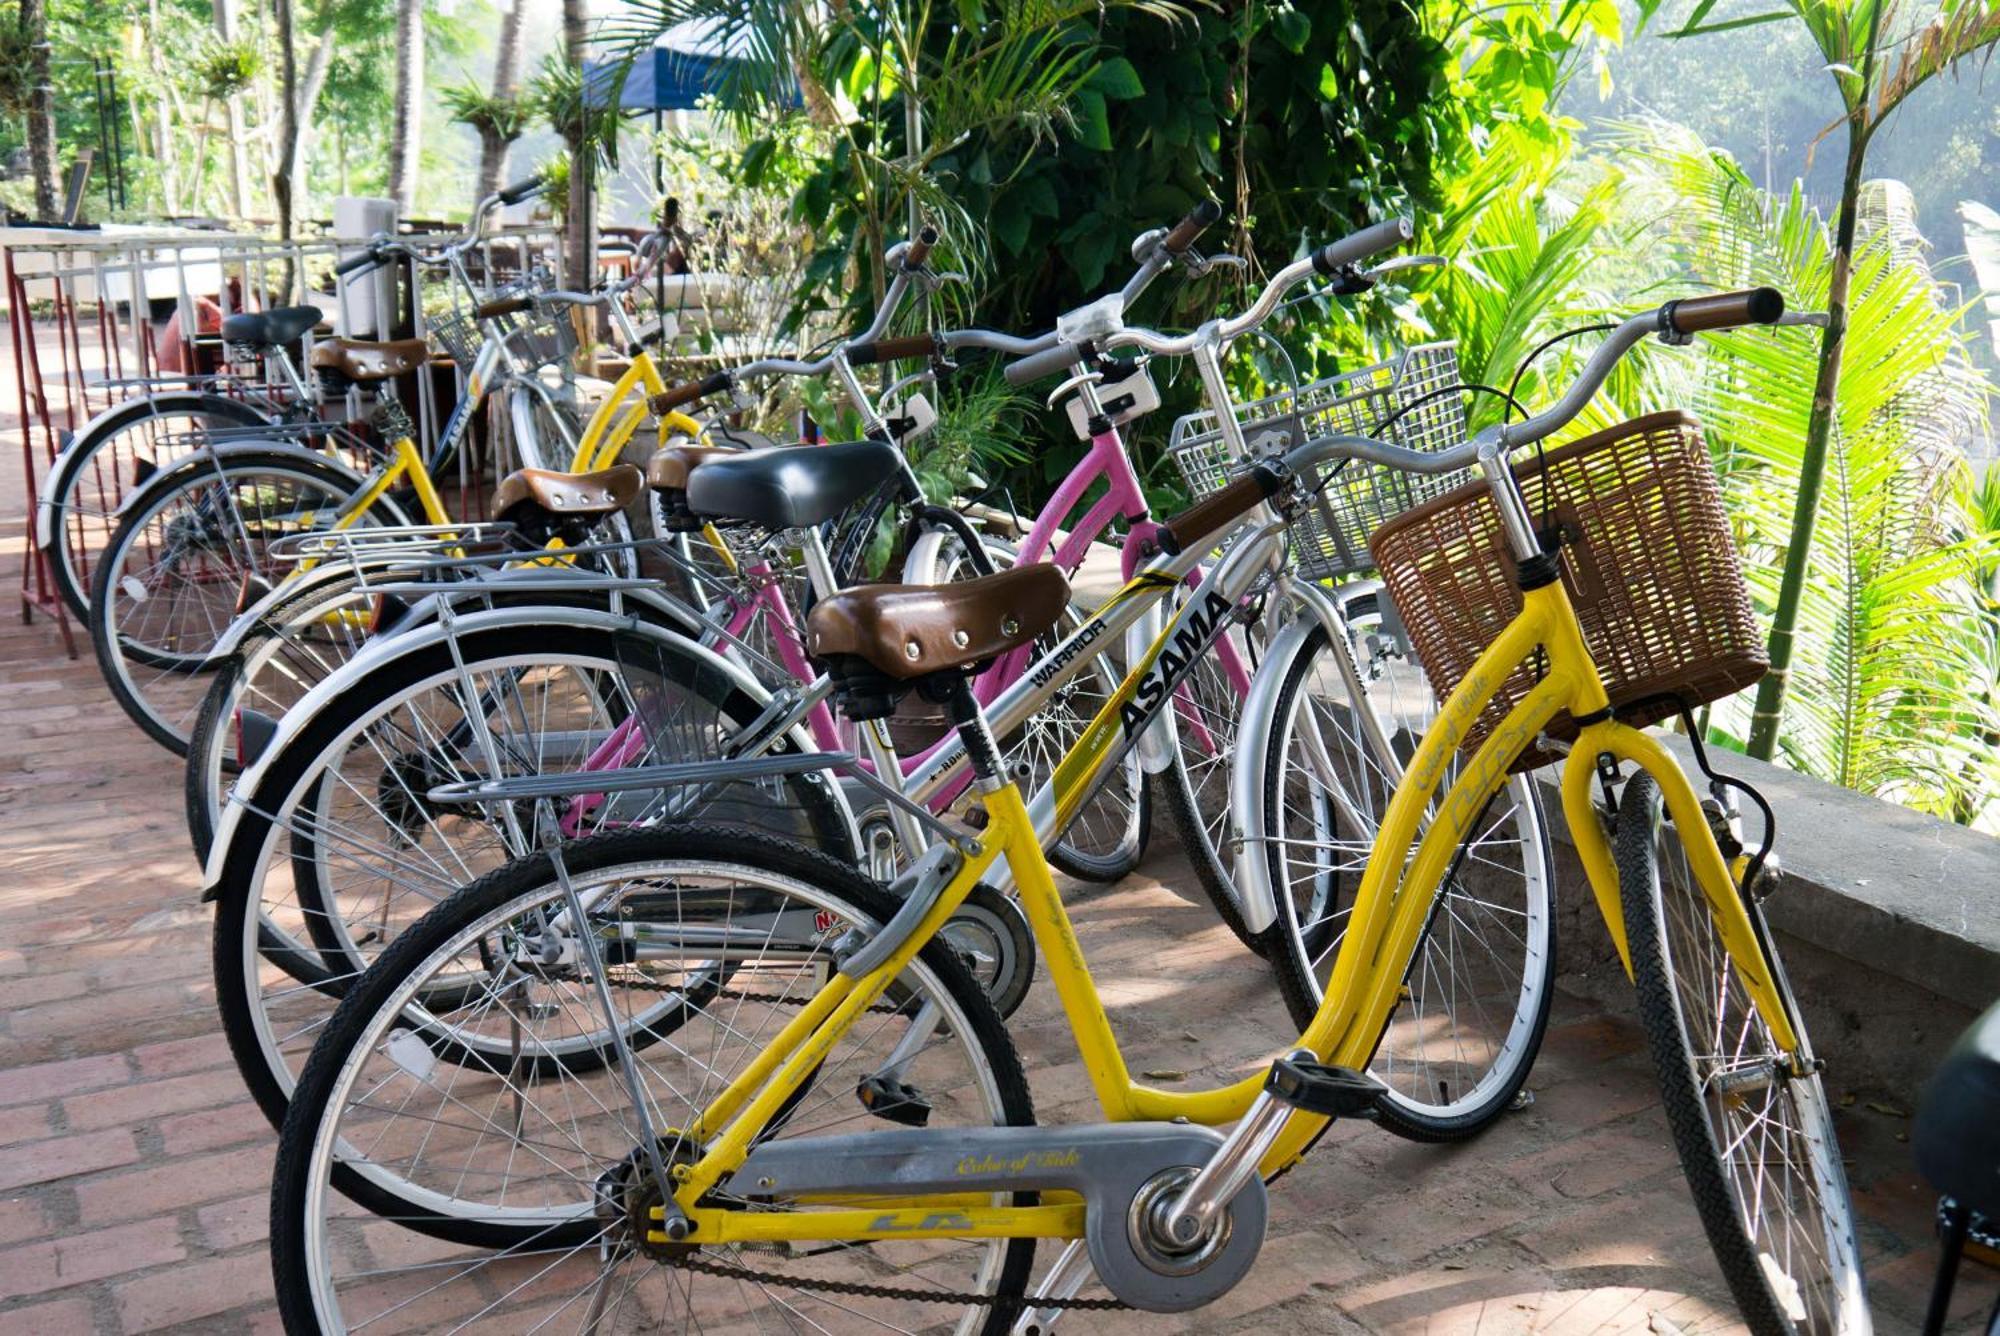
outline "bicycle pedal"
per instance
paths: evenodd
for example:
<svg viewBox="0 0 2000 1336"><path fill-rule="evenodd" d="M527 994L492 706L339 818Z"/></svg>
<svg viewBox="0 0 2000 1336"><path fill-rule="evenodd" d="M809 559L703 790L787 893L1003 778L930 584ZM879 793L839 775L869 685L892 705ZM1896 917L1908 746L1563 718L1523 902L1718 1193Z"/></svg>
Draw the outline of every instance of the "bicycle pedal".
<svg viewBox="0 0 2000 1336"><path fill-rule="evenodd" d="M1375 1118L1385 1088L1374 1079L1354 1070L1300 1059L1280 1058L1274 1060L1264 1086L1265 1091L1281 1102L1302 1111L1332 1118Z"/></svg>
<svg viewBox="0 0 2000 1336"><path fill-rule="evenodd" d="M886 1121L913 1128L927 1127L933 1107L917 1088L888 1077L868 1075L857 1084L857 1096L864 1108L871 1114Z"/></svg>

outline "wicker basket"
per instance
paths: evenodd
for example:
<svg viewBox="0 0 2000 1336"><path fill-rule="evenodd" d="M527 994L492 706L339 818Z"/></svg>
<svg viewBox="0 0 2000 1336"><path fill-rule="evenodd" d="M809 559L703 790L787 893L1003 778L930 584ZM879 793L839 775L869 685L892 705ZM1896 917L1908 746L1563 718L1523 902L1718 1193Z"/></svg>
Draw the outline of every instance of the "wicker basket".
<svg viewBox="0 0 2000 1336"><path fill-rule="evenodd" d="M1720 489L1696 419L1682 412L1644 416L1517 464L1516 476L1538 527L1547 515L1562 535L1562 577L1614 707L1623 721L1639 727L1671 716L1678 706L1651 698L1672 692L1692 706L1722 698L1758 681L1769 667L1722 504ZM1458 488L1386 524L1372 537L1371 550L1440 702L1523 606L1492 495L1482 481ZM1532 688L1539 674L1532 658L1509 677L1461 744L1469 755ZM1573 741L1577 728L1565 711L1547 725L1550 737ZM1513 767L1526 770L1555 758L1533 747Z"/></svg>
<svg viewBox="0 0 2000 1336"><path fill-rule="evenodd" d="M1311 439L1335 433L1377 437L1414 449L1437 450L1460 444L1467 429L1462 395L1445 393L1417 405L1384 432L1382 426L1394 413L1431 393L1456 387L1461 380L1453 342L1410 347L1393 359L1235 407L1252 459L1232 459L1213 410L1184 415L1174 426L1168 448L1195 500L1218 490L1259 459L1281 454ZM1369 568L1368 537L1382 522L1452 488L1457 476L1436 477L1408 474L1354 461L1337 470L1321 494L1326 504L1307 511L1291 528L1298 572L1309 579L1333 578Z"/></svg>

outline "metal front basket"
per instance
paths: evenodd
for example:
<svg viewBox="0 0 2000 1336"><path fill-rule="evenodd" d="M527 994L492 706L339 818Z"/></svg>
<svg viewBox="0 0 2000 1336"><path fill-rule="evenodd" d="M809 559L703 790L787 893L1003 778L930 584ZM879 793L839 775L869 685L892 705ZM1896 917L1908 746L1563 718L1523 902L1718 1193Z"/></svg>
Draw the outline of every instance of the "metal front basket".
<svg viewBox="0 0 2000 1336"><path fill-rule="evenodd" d="M470 308L459 307L427 324L424 336L434 351L446 353L462 370L470 371L486 341L488 325L499 332L523 372L569 361L579 346L568 308L539 308L481 323ZM492 290L488 300L552 290L554 277L547 270L538 268Z"/></svg>
<svg viewBox="0 0 2000 1336"><path fill-rule="evenodd" d="M1463 395L1444 392L1461 384L1454 342L1412 346L1391 359L1234 407L1251 458L1234 459L1214 411L1192 413L1175 422L1168 449L1195 499L1220 489L1259 459L1283 453L1311 439L1335 433L1374 437L1413 449L1440 450L1459 444L1467 434ZM1371 568L1368 537L1385 521L1456 486L1464 474L1422 477L1352 460L1331 470L1318 503L1292 527L1297 572L1309 579L1332 578ZM1406 407L1409 411L1384 428L1394 414Z"/></svg>

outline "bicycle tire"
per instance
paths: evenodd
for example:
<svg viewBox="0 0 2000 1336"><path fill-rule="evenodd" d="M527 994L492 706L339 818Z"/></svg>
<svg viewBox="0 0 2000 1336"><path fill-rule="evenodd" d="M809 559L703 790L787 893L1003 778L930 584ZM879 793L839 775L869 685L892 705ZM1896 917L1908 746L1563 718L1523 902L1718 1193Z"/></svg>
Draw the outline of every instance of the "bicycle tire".
<svg viewBox="0 0 2000 1336"><path fill-rule="evenodd" d="M278 453L247 448L219 451L214 459L194 457L153 479L130 503L94 574L89 624L96 659L107 686L124 711L153 739L184 758L198 699L174 705L149 699L147 687L170 691L175 680L193 676L208 668L207 659L228 619L218 626L213 615L205 643L198 635L168 652L141 646L114 625L120 600L111 594L114 577L122 582L126 555L146 541L153 518L176 497L191 489L208 485L218 471L230 479L272 478L293 481L331 497L348 498L364 484L349 470L309 454ZM405 515L386 496L371 506L366 518L372 523L391 525L407 522ZM135 667L152 670L145 685L135 679Z"/></svg>
<svg viewBox="0 0 2000 1336"><path fill-rule="evenodd" d="M321 1331L310 1213L323 1148L329 1184L366 1208L426 1235L472 1246L505 1248L525 1243L539 1251L593 1246L602 1228L595 1218L484 1222L438 1212L404 1179L392 1187L383 1166L332 1161L326 1139L339 1133L339 1118L326 1128L350 1063L365 1061L377 1035L408 1014L401 997L421 994L421 971L486 922L531 901L547 903L553 874L548 853L538 853L502 867L453 895L399 937L343 1000L300 1076L297 1098L282 1127L272 1189L272 1257L281 1311L289 1333ZM723 826L673 824L588 839L564 847L567 875L581 880L627 868L704 866L749 870L801 887L835 919L886 924L899 906L881 887L823 854L761 832ZM959 1034L968 1058L989 1074L999 1125L1032 1126L1033 1104L1017 1052L991 1001L944 942L932 939L916 957L964 1022ZM1017 1315L1032 1267L1035 1239L1008 1240L994 1291L1004 1298L988 1310L981 1331L1005 1333Z"/></svg>
<svg viewBox="0 0 2000 1336"><path fill-rule="evenodd" d="M1770 1052L1751 1057L1769 1064L1777 1051L1742 988L1735 963L1711 924L1712 907L1693 881L1670 887L1681 868L1663 870L1662 840L1672 829L1656 779L1642 770L1626 785L1619 803L1613 847L1641 1024L1659 1079L1664 1110L1697 1212L1719 1267L1748 1326L1762 1336L1865 1332L1870 1328L1851 1207L1826 1097L1817 1071L1791 1076L1771 1067L1761 1088L1739 1083L1717 1093L1709 1078L1725 1069L1738 1078L1758 1071L1743 1065L1743 1046L1761 1041ZM1814 1219L1776 1238L1743 1217L1746 1204L1761 1214L1789 1208L1795 1201L1807 1206ZM1735 1121L1749 1115L1744 1136L1720 1136L1713 1113L1718 1105ZM1738 1052L1701 1057L1695 1035L1712 1035L1738 1046ZM1783 985L1782 967L1774 959L1754 967L1773 978L1797 1025L1802 1025ZM1821 1249L1825 1277L1800 1277L1795 1262ZM1804 1163L1783 1182L1774 1181L1773 1154L1786 1166L1795 1152ZM1738 1155L1756 1157L1748 1186L1732 1167ZM1725 1014L1733 997L1743 1009L1741 1018ZM1754 924L1759 912L1746 900Z"/></svg>
<svg viewBox="0 0 2000 1336"><path fill-rule="evenodd" d="M307 961L273 960L260 951L266 877L281 858L290 877L301 877L298 836L277 820L326 780L321 758L365 730L370 715L421 683L454 672L457 661L473 667L517 660L619 662L620 640L604 628L565 627L561 650L550 650L547 636L526 623L484 628L458 637L457 642L441 642L374 664L273 755L233 832L215 889L213 964L218 1007L228 1043L252 1095L275 1126L282 1120L292 1074L285 1056L263 1029L269 1021L258 976L259 960L267 960L295 979L321 974L318 990L333 997L353 974L338 958L329 961L328 943L307 919L306 936L314 943ZM854 850L844 810L828 787L799 777L786 785L817 842L834 851ZM734 688L719 700L700 698L739 725L757 717L763 702ZM663 646L680 642L679 638L654 632L649 636ZM327 904L325 889L302 892Z"/></svg>
<svg viewBox="0 0 2000 1336"><path fill-rule="evenodd" d="M204 393L171 393L130 400L107 411L72 439L55 460L45 491L52 511L51 541L46 548L52 577L64 601L79 620L88 620L91 571L79 568L80 549L88 545L93 559L86 564L94 570L96 553L102 550L80 531L93 521L103 529L102 540L107 543L117 527L115 507L101 511L84 507L73 499L95 471L108 467L119 470L121 451L136 462L141 457L137 449L121 445L120 437L165 419L186 418L201 425L226 428L267 426L278 419L245 400Z"/></svg>
<svg viewBox="0 0 2000 1336"><path fill-rule="evenodd" d="M1511 1108L1536 1059L1552 1006L1557 947L1553 907L1554 868L1538 794L1531 779L1514 779L1522 871L1518 917L1510 888L1487 892L1469 882L1463 855L1419 944L1399 1011L1415 1008L1406 1031L1392 1012L1369 1066L1390 1090L1380 1106L1379 1121L1386 1129L1409 1140L1430 1143L1460 1142L1488 1128ZM1331 633L1318 623L1291 648L1289 662L1265 666L1284 675L1273 706L1276 719L1262 763L1266 826L1264 844L1284 942L1271 961L1294 1024L1307 1026L1323 1004L1321 973L1345 916L1334 907L1344 890L1350 906L1391 792L1390 777L1362 757L1344 773L1321 775L1303 795L1288 792L1288 755L1298 738L1300 693L1329 676L1319 660L1332 650ZM1303 926L1290 861L1304 847L1311 884L1311 924ZM1491 1033L1503 995L1515 994L1500 1037ZM1483 878L1499 876L1501 849L1479 860ZM1499 829L1507 814L1490 823L1483 814L1466 840ZM1416 740L1399 734L1391 741L1400 755L1414 753ZM1313 838L1301 841L1288 823L1311 820ZM1443 994L1444 1026L1426 1005L1434 994ZM1320 752L1335 751L1315 720ZM1346 752L1360 754L1365 744L1343 737ZM1428 1053L1435 1040L1445 1056L1435 1063ZM1475 1052L1494 1055L1484 1067L1471 1060ZM1342 788L1338 797L1323 792L1328 780ZM1469 1013L1463 1035L1457 1018L1461 1008ZM1358 817L1366 829L1346 830Z"/></svg>

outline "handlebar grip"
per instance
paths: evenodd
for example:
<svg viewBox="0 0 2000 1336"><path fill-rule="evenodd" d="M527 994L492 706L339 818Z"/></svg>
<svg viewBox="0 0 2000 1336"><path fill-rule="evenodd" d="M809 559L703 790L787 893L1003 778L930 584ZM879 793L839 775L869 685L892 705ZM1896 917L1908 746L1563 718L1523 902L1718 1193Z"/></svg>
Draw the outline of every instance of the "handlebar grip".
<svg viewBox="0 0 2000 1336"><path fill-rule="evenodd" d="M540 193L546 187L546 182L539 174L504 187L499 193L498 197L501 204L510 206L521 202Z"/></svg>
<svg viewBox="0 0 2000 1336"><path fill-rule="evenodd" d="M930 357L937 354L941 346L937 336L929 332L853 345L845 352L850 366L867 366L909 358Z"/></svg>
<svg viewBox="0 0 2000 1336"><path fill-rule="evenodd" d="M338 276L348 276L361 271L375 267L384 262L374 248L371 247L336 264L333 272Z"/></svg>
<svg viewBox="0 0 2000 1336"><path fill-rule="evenodd" d="M492 300L480 305L474 311L475 319L486 320L521 313L532 309L534 304L533 297L525 294Z"/></svg>
<svg viewBox="0 0 2000 1336"><path fill-rule="evenodd" d="M1698 332L1729 329L1751 324L1773 324L1784 315L1785 299L1776 288L1760 288L1709 295L1666 302L1659 310L1660 329L1687 336Z"/></svg>
<svg viewBox="0 0 2000 1336"><path fill-rule="evenodd" d="M1020 387L1065 370L1090 357L1089 346L1060 342L1050 348L1008 364L1002 374L1009 385Z"/></svg>
<svg viewBox="0 0 2000 1336"><path fill-rule="evenodd" d="M655 414L665 414L704 397L727 390L734 384L734 378L729 371L718 371L701 380L672 387L650 398L649 406Z"/></svg>
<svg viewBox="0 0 2000 1336"><path fill-rule="evenodd" d="M903 268L907 271L919 269L926 263L940 235L933 226L925 226L911 242L903 260Z"/></svg>
<svg viewBox="0 0 2000 1336"><path fill-rule="evenodd" d="M1284 473L1269 463L1258 463L1242 476L1165 522L1158 536L1162 549L1170 555L1177 555L1195 542L1205 539L1275 494L1283 485Z"/></svg>
<svg viewBox="0 0 2000 1336"><path fill-rule="evenodd" d="M1221 218L1222 210L1214 200L1204 199L1188 212L1161 241L1161 248L1166 254L1177 257L1186 252L1205 230Z"/></svg>
<svg viewBox="0 0 2000 1336"><path fill-rule="evenodd" d="M1331 276L1347 266L1407 243L1414 237L1414 228L1410 218L1400 217L1381 222L1327 245L1312 255L1312 267L1322 276Z"/></svg>

